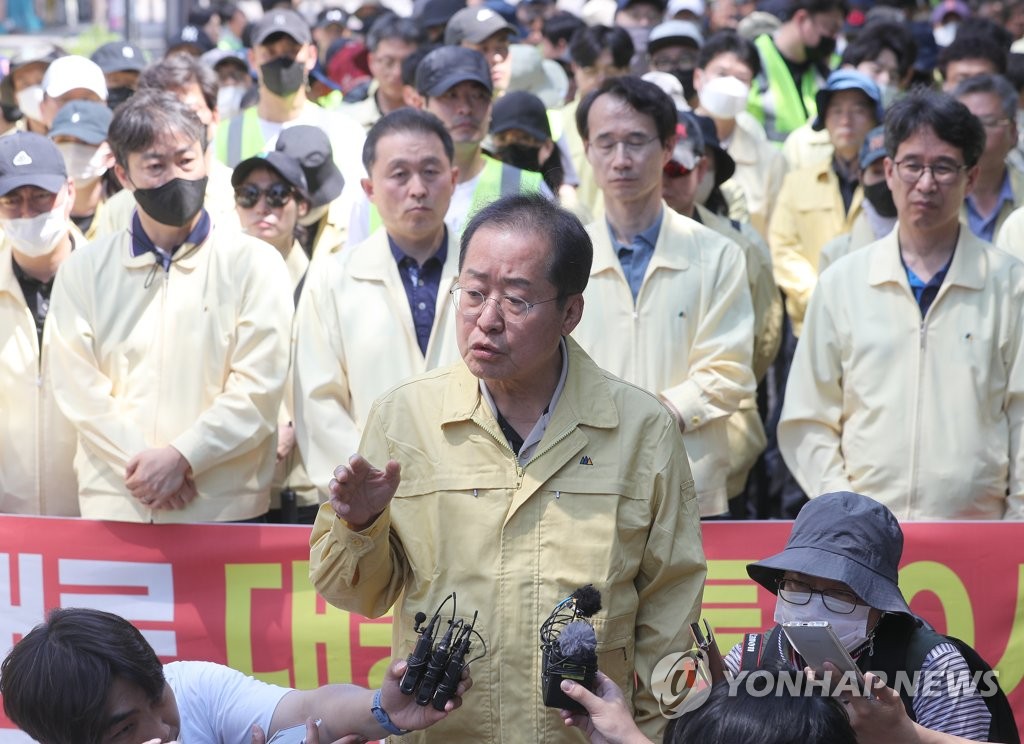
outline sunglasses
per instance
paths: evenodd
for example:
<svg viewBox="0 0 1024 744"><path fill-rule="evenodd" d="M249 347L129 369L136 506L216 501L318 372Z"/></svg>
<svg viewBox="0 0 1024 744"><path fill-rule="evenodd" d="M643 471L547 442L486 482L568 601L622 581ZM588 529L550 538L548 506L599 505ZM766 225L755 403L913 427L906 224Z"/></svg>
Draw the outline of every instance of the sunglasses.
<svg viewBox="0 0 1024 744"><path fill-rule="evenodd" d="M670 160L663 166L663 171L664 175L672 179L683 177L688 175L693 172L696 168L688 168L674 160Z"/></svg>
<svg viewBox="0 0 1024 744"><path fill-rule="evenodd" d="M265 196L267 205L271 208L281 208L290 202L293 196L294 190L291 186L281 183L274 183L265 190L261 189L253 184L248 184L237 187L234 192L235 204L245 209L254 208L262 196Z"/></svg>

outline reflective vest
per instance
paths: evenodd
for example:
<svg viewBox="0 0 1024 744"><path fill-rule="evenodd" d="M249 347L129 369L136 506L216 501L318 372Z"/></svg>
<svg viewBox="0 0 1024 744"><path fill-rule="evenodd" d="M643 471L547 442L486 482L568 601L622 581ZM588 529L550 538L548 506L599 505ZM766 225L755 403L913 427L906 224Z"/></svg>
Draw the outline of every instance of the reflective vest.
<svg viewBox="0 0 1024 744"><path fill-rule="evenodd" d="M543 181L542 174L536 172L523 170L490 157L484 154L485 164L475 188L470 208L462 223L463 227L477 211L502 196L521 193L540 192ZM369 234L375 232L382 224L380 216L375 206L371 204L369 216Z"/></svg>
<svg viewBox="0 0 1024 744"><path fill-rule="evenodd" d="M799 90L786 63L770 35L765 34L756 38L754 43L759 52L762 70L754 79L748 100L748 110L763 126L770 140L777 143L783 142L788 134L804 124L817 114L815 96L819 88L824 85L824 80L817 68L812 63L801 76Z"/></svg>
<svg viewBox="0 0 1024 744"><path fill-rule="evenodd" d="M256 105L243 110L220 127L215 138L215 154L218 160L233 169L241 161L258 154L265 150L265 140L262 134Z"/></svg>

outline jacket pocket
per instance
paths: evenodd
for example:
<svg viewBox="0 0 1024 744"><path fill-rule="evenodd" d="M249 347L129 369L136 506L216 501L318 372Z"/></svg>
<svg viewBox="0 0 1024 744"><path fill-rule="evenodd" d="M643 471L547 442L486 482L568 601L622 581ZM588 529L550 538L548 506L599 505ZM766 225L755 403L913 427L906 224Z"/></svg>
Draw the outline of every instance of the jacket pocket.
<svg viewBox="0 0 1024 744"><path fill-rule="evenodd" d="M598 668L607 675L623 690L627 701L631 701L635 689L634 678L634 648L635 614L631 614L608 618L591 617L598 639L597 649L598 659Z"/></svg>

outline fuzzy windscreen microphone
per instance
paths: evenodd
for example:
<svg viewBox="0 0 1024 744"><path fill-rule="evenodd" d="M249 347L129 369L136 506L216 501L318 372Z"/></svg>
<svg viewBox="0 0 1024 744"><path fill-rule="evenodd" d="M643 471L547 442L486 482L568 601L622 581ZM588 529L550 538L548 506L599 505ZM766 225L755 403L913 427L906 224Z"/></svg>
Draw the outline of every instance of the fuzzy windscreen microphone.
<svg viewBox="0 0 1024 744"><path fill-rule="evenodd" d="M585 619L594 615L601 609L601 593L589 584L578 589L557 605L540 629L542 655L542 693L545 706L583 712L583 708L564 693L560 686L562 679L570 679L594 691L597 667L597 636L592 624Z"/></svg>

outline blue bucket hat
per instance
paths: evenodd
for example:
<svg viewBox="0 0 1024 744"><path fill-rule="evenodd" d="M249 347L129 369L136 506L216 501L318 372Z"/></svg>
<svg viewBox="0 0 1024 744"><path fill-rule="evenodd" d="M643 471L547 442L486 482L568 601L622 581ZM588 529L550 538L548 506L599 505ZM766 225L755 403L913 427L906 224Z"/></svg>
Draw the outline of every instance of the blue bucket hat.
<svg viewBox="0 0 1024 744"><path fill-rule="evenodd" d="M835 492L812 499L799 513L783 552L747 566L747 572L752 579L773 593L777 593L777 583L786 571L843 582L872 608L894 613L913 615L898 586L898 566L902 554L904 539L898 521L889 509L874 499L851 492Z"/></svg>
<svg viewBox="0 0 1024 744"><path fill-rule="evenodd" d="M851 69L841 69L831 73L828 78L824 87L817 92L816 97L817 114L812 124L812 128L817 132L825 128L824 118L827 108L833 94L845 90L861 90L875 105L876 123L882 123L884 113L881 93L876 83L864 74Z"/></svg>

